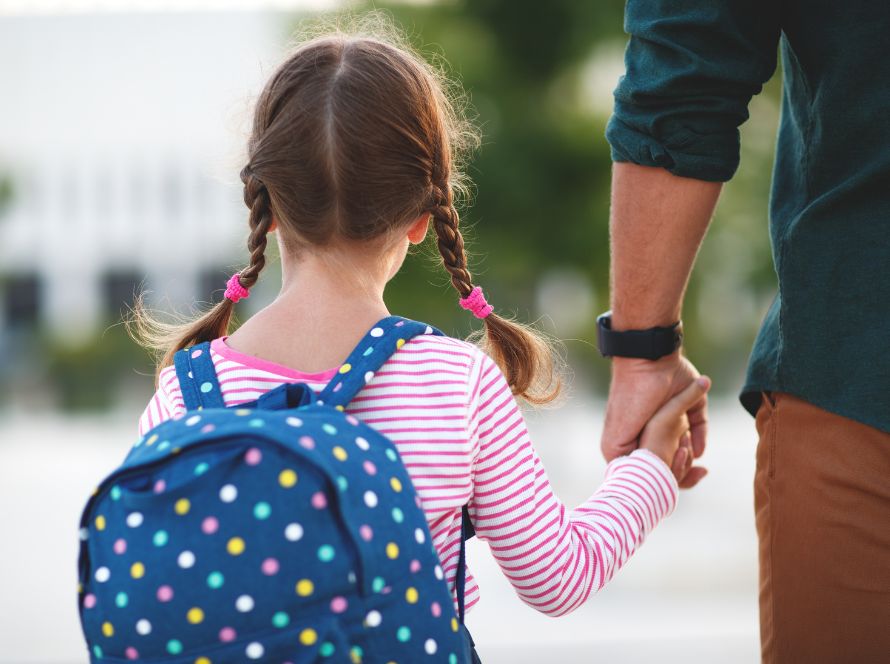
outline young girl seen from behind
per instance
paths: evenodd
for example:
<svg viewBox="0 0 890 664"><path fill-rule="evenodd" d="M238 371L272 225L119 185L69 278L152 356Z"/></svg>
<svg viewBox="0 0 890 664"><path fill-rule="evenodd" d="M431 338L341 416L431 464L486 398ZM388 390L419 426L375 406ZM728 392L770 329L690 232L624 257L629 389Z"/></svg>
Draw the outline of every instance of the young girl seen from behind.
<svg viewBox="0 0 890 664"><path fill-rule="evenodd" d="M691 460L684 412L704 397L709 381L701 379L664 406L643 431L640 449L609 464L605 480L583 504L568 510L555 495L529 436L515 396L536 404L552 399L558 386L549 347L530 330L495 315L468 271L454 195L464 185L457 166L476 138L449 98L439 73L397 42L335 33L301 44L273 74L258 99L242 177L249 216L248 265L230 279L225 298L201 318L183 327L160 326L141 309L136 320L145 342L162 350L157 391L140 420L140 433L185 413L184 401L172 362L175 351L207 340L226 406L251 402L280 384L302 382L320 391L337 373L344 358L375 323L391 314L384 303L384 287L400 268L409 247L432 233L461 305L484 322L483 348L448 336L420 335L405 343L371 378L346 410L394 441L416 488L449 586L454 593L460 547L462 506L467 506L477 536L484 539L522 601L551 616L568 614L606 584L677 502L677 483ZM278 297L229 335L229 324L236 301L247 296L265 266L270 233L279 241L283 282ZM476 581L468 574L464 598L469 609L481 598Z"/></svg>

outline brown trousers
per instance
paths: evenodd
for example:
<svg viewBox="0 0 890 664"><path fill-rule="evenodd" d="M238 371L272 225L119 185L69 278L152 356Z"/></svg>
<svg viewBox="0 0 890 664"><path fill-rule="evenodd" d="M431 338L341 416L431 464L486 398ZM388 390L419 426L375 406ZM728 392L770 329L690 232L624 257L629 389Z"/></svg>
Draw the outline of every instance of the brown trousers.
<svg viewBox="0 0 890 664"><path fill-rule="evenodd" d="M764 664L865 664L890 662L890 434L821 409L786 393L764 395L756 420L759 440L754 488L757 532L759 537L761 646Z"/></svg>

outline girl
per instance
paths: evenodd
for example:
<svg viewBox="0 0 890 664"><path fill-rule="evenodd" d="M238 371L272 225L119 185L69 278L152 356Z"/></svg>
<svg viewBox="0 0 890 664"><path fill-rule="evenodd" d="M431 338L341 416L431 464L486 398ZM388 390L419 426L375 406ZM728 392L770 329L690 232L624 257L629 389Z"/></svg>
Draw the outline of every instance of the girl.
<svg viewBox="0 0 890 664"><path fill-rule="evenodd" d="M691 461L685 411L705 396L709 383L703 378L663 407L643 431L640 449L609 464L605 481L583 505L568 511L554 495L513 395L537 404L551 400L559 388L549 347L530 330L496 315L469 273L453 195L463 185L457 161L477 139L451 103L436 72L407 49L379 39L335 33L300 45L274 73L258 99L242 178L249 215L249 264L230 280L223 300L199 319L182 327L160 325L140 307L135 318L144 342L162 350L157 391L140 420L141 433L184 412L183 398L170 360L175 350L212 339L211 353L227 406L251 401L283 382L304 382L320 391L365 331L389 314L383 298L385 285L397 273L410 245L421 243L432 225L443 264L463 306L484 322L484 351L454 338L423 335L404 344L360 393L347 410L395 442L415 484L452 592L460 547L462 506L467 505L477 535L486 542L521 599L543 613L558 617L578 607L625 563L647 535L676 506L677 484ZM235 303L249 294L265 265L268 236L275 231L280 246L283 282L278 297L229 336L228 330ZM479 587L468 574L465 596L468 609L479 600Z"/></svg>

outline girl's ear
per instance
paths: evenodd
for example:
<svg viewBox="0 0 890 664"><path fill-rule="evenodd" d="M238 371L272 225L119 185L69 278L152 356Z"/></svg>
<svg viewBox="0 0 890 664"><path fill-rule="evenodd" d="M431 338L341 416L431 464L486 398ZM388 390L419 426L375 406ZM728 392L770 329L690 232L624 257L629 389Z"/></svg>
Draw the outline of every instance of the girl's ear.
<svg viewBox="0 0 890 664"><path fill-rule="evenodd" d="M407 233L407 237L410 243L416 245L422 243L425 238L428 231L431 214L429 213L424 213L413 222L409 228Z"/></svg>

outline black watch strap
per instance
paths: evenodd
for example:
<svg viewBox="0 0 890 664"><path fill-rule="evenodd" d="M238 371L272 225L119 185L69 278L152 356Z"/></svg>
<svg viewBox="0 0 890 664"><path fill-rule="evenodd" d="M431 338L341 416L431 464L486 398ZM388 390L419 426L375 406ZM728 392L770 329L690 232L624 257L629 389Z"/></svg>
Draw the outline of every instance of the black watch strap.
<svg viewBox="0 0 890 664"><path fill-rule="evenodd" d="M656 327L640 330L615 331L611 329L611 311L598 316L597 325L598 348L603 357L625 357L655 360L675 352L683 343L682 324L679 322L669 327Z"/></svg>

